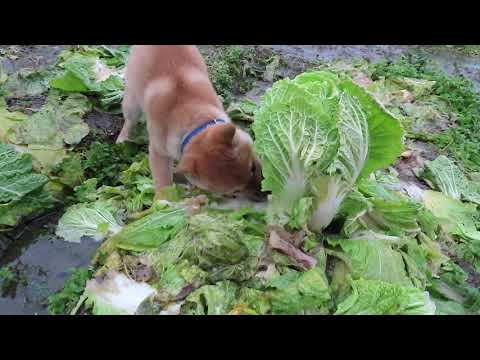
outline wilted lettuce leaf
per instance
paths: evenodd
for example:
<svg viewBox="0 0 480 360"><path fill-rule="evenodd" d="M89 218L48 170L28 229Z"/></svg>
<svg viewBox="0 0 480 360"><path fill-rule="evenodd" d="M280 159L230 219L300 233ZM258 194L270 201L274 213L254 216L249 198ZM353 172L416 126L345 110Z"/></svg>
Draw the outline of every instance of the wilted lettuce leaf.
<svg viewBox="0 0 480 360"><path fill-rule="evenodd" d="M21 199L26 195L35 190L40 188L47 183L48 179L46 176L34 173L32 169L32 159L30 155L17 153L12 145L0 144L0 204L4 204L13 201L17 201Z"/></svg>
<svg viewBox="0 0 480 360"><path fill-rule="evenodd" d="M231 309L235 300L235 297L238 286L234 283L230 281L222 281L212 285L205 285L196 290L189 295L182 307L181 313L188 315L226 315Z"/></svg>
<svg viewBox="0 0 480 360"><path fill-rule="evenodd" d="M123 97L124 83L123 79L117 70L111 68L106 64L95 54L85 54L77 53L67 59L63 65L65 72L59 77L52 80L50 84L52 88L70 92L92 93L97 94L100 98L100 103L106 108L111 106L120 104Z"/></svg>
<svg viewBox="0 0 480 360"><path fill-rule="evenodd" d="M263 315L268 313L271 309L270 300L269 302L268 295L264 292L256 289L245 287L239 288L238 294L236 298L235 305L236 307L240 306L244 306L249 309L253 310L255 314Z"/></svg>
<svg viewBox="0 0 480 360"><path fill-rule="evenodd" d="M264 244L263 236L257 236L249 233L246 221L233 220L224 214L202 213L189 218L187 223L184 227L174 238L160 246L157 250L152 251L149 256L157 272L162 273L168 266L176 264L183 260L187 260L192 264L198 266L203 270L208 271L210 280L214 282L224 280L244 281L253 277L256 273L260 257Z"/></svg>
<svg viewBox="0 0 480 360"><path fill-rule="evenodd" d="M8 142L8 138L12 133L14 128L28 119L28 115L24 113L16 111L17 112L11 112L7 110L6 105L3 98L0 98L0 141L6 143Z"/></svg>
<svg viewBox="0 0 480 360"><path fill-rule="evenodd" d="M353 290L352 294L339 305L335 314L338 315L435 315L435 305L430 299L429 294L413 287L406 286L375 280L358 279L352 281L352 286Z"/></svg>
<svg viewBox="0 0 480 360"><path fill-rule="evenodd" d="M305 272L301 272L291 271L272 280L268 285L276 289L268 292L268 297L271 303L272 314L323 314L328 313L328 308L330 297L328 282L324 273L320 268L315 267Z"/></svg>
<svg viewBox="0 0 480 360"><path fill-rule="evenodd" d="M96 241L101 241L109 235L118 233L121 230L122 226L115 217L115 213L117 209L111 207L111 205L104 202L96 202L92 203L82 203L74 205L68 208L64 214L60 219L56 231L56 235L69 242L80 242L83 236L91 237Z"/></svg>
<svg viewBox="0 0 480 360"><path fill-rule="evenodd" d="M175 265L169 265L165 268L161 268L158 272L160 279L154 286L160 291L165 292L173 299L179 294L184 287L190 285L190 284L198 286L202 284L206 281L208 274L195 265L185 260L184 260Z"/></svg>
<svg viewBox="0 0 480 360"><path fill-rule="evenodd" d="M198 264L201 267L206 269L223 265L232 265L237 264L249 256L249 249L243 241L242 226L239 222L225 221L225 217L221 216L212 216L205 214L199 214L190 218L189 225L189 229L191 236L191 242L185 250L184 256Z"/></svg>
<svg viewBox="0 0 480 360"><path fill-rule="evenodd" d="M450 159L445 156L441 155L433 161L426 161L424 170L421 176L435 189L439 190L446 195L458 200L464 199L465 200L480 204L480 193L478 192L479 188L472 182L468 180L460 169Z"/></svg>
<svg viewBox="0 0 480 360"><path fill-rule="evenodd" d="M425 205L437 218L444 232L452 236L456 242L455 249L457 255L471 263L476 270L480 271L480 231L477 230L476 220L477 214L476 205L469 203L465 203L447 196L442 193L433 191L425 191L423 198Z"/></svg>
<svg viewBox="0 0 480 360"><path fill-rule="evenodd" d="M59 182L72 188L82 183L85 179L84 173L81 161L80 155L77 153L70 153L54 168L50 177L53 180L59 181Z"/></svg>
<svg viewBox="0 0 480 360"><path fill-rule="evenodd" d="M417 220L418 215L422 208L422 205L413 201L406 197L389 191L380 186L376 186L369 189L369 195L374 197L365 197L357 192L352 192L338 213L346 219L342 230L346 237L359 230L366 229L383 232L394 235L414 234L421 231ZM365 193L365 185L368 183L362 182L361 191Z"/></svg>
<svg viewBox="0 0 480 360"><path fill-rule="evenodd" d="M434 302L436 306L436 315L469 315L469 314L465 308L460 304L453 301L448 301L436 299L433 299Z"/></svg>
<svg viewBox="0 0 480 360"><path fill-rule="evenodd" d="M333 245L338 245L342 250L344 254L343 260L346 261L351 273L351 276L355 279L363 278L367 280L377 280L404 285L411 285L412 283L407 274L401 253L394 248L395 244L389 243L388 241L374 238L364 240L358 239L353 234L353 239L328 240Z"/></svg>
<svg viewBox="0 0 480 360"><path fill-rule="evenodd" d="M8 97L21 98L38 96L47 91L49 87L49 82L55 75L55 71L52 69L32 69L24 68L9 76L3 87L6 92Z"/></svg>
<svg viewBox="0 0 480 360"><path fill-rule="evenodd" d="M59 59L59 66L63 67L66 61L78 54L89 57L97 57L101 59L110 67L116 68L125 66L130 49L130 45L119 45L115 46L97 45L75 45L69 47L61 52L58 57Z"/></svg>
<svg viewBox="0 0 480 360"><path fill-rule="evenodd" d="M24 151L32 155L33 165L34 169L47 175L51 175L52 170L60 165L67 156L67 151L63 146L57 145L46 145L30 144L26 146L21 145L17 147L21 148Z"/></svg>
<svg viewBox="0 0 480 360"><path fill-rule="evenodd" d="M396 234L408 233L409 234L418 232L420 229L417 222L417 217L418 213L421 208L421 204L416 203L406 199L398 201L388 201L380 199L371 199L372 206L372 210L368 212L368 216L373 222L378 229L391 233Z"/></svg>
<svg viewBox="0 0 480 360"><path fill-rule="evenodd" d="M391 201L403 200L407 199L406 197L388 187L383 181L375 180L365 178L358 181L358 191L366 197L369 198L374 198Z"/></svg>
<svg viewBox="0 0 480 360"><path fill-rule="evenodd" d="M480 314L480 290L468 283L468 275L460 267L451 260L442 265L439 278L433 279L429 285L428 291L432 294L436 303L440 303L439 308L440 312L450 314L461 313L460 307L464 309L463 311L469 314Z"/></svg>
<svg viewBox="0 0 480 360"><path fill-rule="evenodd" d="M44 188L40 188L33 191L24 196L19 200L9 202L5 204L0 204L0 230L5 226L10 227L15 227L19 223L21 219L34 215L53 207L54 203L54 200L50 192L43 189Z"/></svg>
<svg viewBox="0 0 480 360"><path fill-rule="evenodd" d="M244 122L253 123L254 119L254 113L257 107L257 104L251 100L246 98L241 101L237 103L231 103L228 108L227 112L230 118L234 122Z"/></svg>
<svg viewBox="0 0 480 360"><path fill-rule="evenodd" d="M79 185L74 188L75 194L75 196L78 202L87 202L96 200L96 196L95 193L97 186L98 182L96 178L90 178L85 181L80 185Z"/></svg>
<svg viewBox="0 0 480 360"><path fill-rule="evenodd" d="M166 207L162 209L157 209L150 214L138 220L131 222L115 235L107 241L119 248L128 250L141 251L155 249L175 236L186 224L186 215L184 209Z"/></svg>
<svg viewBox="0 0 480 360"><path fill-rule="evenodd" d="M427 208L437 217L444 232L452 236L456 242L455 249L457 255L471 263L477 271L480 270L480 233L477 228L475 219L477 215L476 205L472 204L463 203L439 192L429 191L424 192L424 202Z"/></svg>
<svg viewBox="0 0 480 360"><path fill-rule="evenodd" d="M35 145L50 146L57 149L65 144L72 145L78 144L89 132L89 127L82 119L85 114L92 108L87 98L81 94L72 94L63 99L58 93L51 93L40 111L34 114L14 128L14 135L10 136L10 141L16 144Z"/></svg>
<svg viewBox="0 0 480 360"><path fill-rule="evenodd" d="M431 94L433 92L436 82L431 80L419 79L407 77L402 77L399 76L395 77L389 77L390 81L397 85L401 88L410 91L415 98Z"/></svg>
<svg viewBox="0 0 480 360"><path fill-rule="evenodd" d="M458 115L452 111L450 104L446 101L435 95L430 95L420 100L412 102L413 103L408 102L401 104L398 108L405 116L403 122L413 134L426 134L437 133L447 129L456 122Z"/></svg>

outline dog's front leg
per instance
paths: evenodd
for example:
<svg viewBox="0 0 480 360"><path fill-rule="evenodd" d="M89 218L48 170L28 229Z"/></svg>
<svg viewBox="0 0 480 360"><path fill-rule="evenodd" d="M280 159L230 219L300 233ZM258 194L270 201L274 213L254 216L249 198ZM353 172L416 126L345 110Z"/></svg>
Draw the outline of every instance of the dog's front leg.
<svg viewBox="0 0 480 360"><path fill-rule="evenodd" d="M173 163L170 157L161 155L151 146L149 148L149 159L151 171L155 186L156 197L161 198L162 193L162 189L169 186L173 183L172 172L172 167Z"/></svg>

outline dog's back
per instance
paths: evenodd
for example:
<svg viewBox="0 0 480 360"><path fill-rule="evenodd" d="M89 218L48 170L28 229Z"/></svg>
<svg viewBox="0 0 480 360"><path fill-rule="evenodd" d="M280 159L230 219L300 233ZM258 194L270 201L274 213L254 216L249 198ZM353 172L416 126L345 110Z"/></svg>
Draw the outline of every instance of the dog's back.
<svg viewBox="0 0 480 360"><path fill-rule="evenodd" d="M162 104L157 104L157 108L161 107L165 111L195 103L195 111L198 111L198 104L212 105L223 108L209 80L206 66L201 55L195 46L147 45L133 47L130 56L126 74L127 85L136 96L142 107L146 107L150 98L160 95L163 99ZM164 94L157 94L160 90Z"/></svg>

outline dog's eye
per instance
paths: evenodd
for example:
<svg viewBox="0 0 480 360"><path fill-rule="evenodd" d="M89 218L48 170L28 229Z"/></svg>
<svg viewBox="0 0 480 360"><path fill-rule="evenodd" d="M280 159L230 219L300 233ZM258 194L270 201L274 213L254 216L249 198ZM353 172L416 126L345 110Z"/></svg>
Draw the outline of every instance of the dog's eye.
<svg viewBox="0 0 480 360"><path fill-rule="evenodd" d="M251 176L254 176L255 175L256 167L255 163L252 163L251 170Z"/></svg>

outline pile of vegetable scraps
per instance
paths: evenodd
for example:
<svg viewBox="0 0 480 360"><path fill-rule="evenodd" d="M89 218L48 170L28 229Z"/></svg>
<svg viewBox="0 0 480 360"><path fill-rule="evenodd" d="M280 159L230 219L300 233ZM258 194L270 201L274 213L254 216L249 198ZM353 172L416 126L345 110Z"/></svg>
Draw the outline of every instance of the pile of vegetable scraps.
<svg viewBox="0 0 480 360"><path fill-rule="evenodd" d="M368 65L328 65L273 82L257 103L250 101L230 105L234 121L244 121L254 140L254 145L263 167L262 189L271 194L265 204L229 200L180 183L165 189L163 200L156 200L145 147L137 144L116 145L94 144L85 152L74 150L91 131L82 118L92 109L117 109L123 95L123 73L126 51L83 48L62 53L53 73L45 80L49 91L45 102L33 116L13 111L0 102L0 186L7 190L0 192L0 230L15 227L23 217L62 202L67 204L54 232L63 241L81 243L87 236L100 244L83 284L71 287L82 291L60 311L70 314L117 315L262 315L301 314L340 315L419 315L480 313L480 292L459 263L468 262L472 272L480 272L480 225L477 207L480 203L479 177L465 171L461 163L444 154L423 158L411 135L439 131L456 123L456 116L448 102L439 98L435 81L401 76L376 78ZM53 297L51 303L64 300Z"/></svg>

